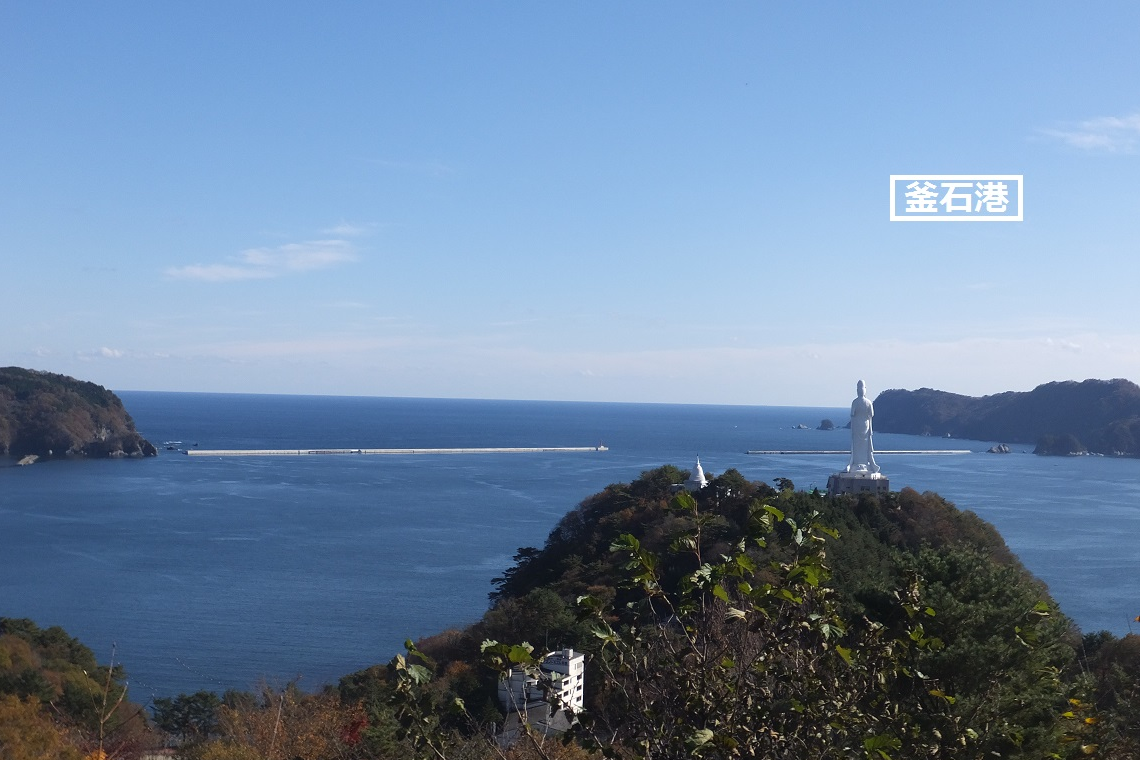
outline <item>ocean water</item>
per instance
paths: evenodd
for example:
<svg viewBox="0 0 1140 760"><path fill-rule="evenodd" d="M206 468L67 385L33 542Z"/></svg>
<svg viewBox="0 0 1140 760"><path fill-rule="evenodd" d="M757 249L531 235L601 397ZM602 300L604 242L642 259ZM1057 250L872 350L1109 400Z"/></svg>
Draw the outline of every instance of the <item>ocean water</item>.
<svg viewBox="0 0 1140 760"><path fill-rule="evenodd" d="M733 466L754 481L790 477L799 488L824 487L829 474L847 463L844 455L746 455L748 449L845 449L849 432L795 429L827 418L844 422L844 409L121 392L140 431L153 442L176 441L206 449L606 446L608 452L239 458L188 457L174 451L143 461L55 462L0 468L0 616L33 618L42 626L61 625L107 660L112 653L126 667L135 701L203 689L245 688L295 679L312 690L357 669L390 659L403 641L475 621L485 609L491 584L520 546L539 546L562 515L591 493L665 463L689 468L696 456L714 474ZM981 454L991 443L876 434L876 449L972 449L966 455L883 455L878 458L893 487L935 491L992 522L1082 629L1125 633L1140 610L1140 460L1033 457L1024 446L1005 456Z"/></svg>

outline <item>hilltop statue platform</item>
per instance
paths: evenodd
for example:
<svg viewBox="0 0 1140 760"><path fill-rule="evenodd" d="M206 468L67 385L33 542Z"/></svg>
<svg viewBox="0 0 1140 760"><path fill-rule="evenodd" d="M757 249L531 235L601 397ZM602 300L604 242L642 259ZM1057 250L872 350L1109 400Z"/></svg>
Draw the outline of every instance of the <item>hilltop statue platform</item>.
<svg viewBox="0 0 1140 760"><path fill-rule="evenodd" d="M889 479L880 473L858 472L839 472L829 476L827 486L827 492L830 497L842 494L858 494L862 493L885 494L889 492Z"/></svg>

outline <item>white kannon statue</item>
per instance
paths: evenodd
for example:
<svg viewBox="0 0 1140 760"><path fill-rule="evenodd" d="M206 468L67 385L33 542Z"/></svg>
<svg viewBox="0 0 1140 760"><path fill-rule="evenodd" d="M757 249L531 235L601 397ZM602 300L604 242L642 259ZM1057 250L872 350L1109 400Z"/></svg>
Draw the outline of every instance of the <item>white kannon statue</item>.
<svg viewBox="0 0 1140 760"><path fill-rule="evenodd" d="M857 398L852 401L850 416L851 440L851 460L845 471L854 472L879 473L880 469L874 460L872 438L872 419L874 415L873 404L866 396L865 384L861 379L857 384Z"/></svg>

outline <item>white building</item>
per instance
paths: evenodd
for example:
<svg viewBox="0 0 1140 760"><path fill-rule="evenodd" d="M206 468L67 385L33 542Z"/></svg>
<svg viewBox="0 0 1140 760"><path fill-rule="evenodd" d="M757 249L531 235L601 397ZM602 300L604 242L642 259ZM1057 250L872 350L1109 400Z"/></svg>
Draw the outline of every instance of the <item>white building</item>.
<svg viewBox="0 0 1140 760"><path fill-rule="evenodd" d="M699 490L704 488L708 483L698 456L695 464L691 471L689 478L685 481L684 486L690 492Z"/></svg>
<svg viewBox="0 0 1140 760"><path fill-rule="evenodd" d="M584 703L584 654L576 652L572 649L563 649L546 655L540 666L541 675L528 673L520 668L513 669L509 677L499 681L499 699L507 713L523 713L535 708L551 706L568 709L572 712L580 711ZM547 692L551 693L551 704L547 706Z"/></svg>

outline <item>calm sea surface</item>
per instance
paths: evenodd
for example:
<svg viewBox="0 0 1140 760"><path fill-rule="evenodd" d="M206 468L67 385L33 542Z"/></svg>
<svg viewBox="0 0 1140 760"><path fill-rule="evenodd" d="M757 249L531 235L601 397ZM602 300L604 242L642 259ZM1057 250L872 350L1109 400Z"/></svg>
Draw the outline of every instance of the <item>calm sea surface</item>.
<svg viewBox="0 0 1140 760"><path fill-rule="evenodd" d="M843 409L277 396L121 392L140 432L157 445L170 440L207 449L609 446L609 452L201 459L169 451L145 461L56 462L0 469L0 617L30 617L43 626L61 625L107 660L114 645L130 676L132 699L301 679L301 686L314 689L356 669L390 659L404 641L475 621L485 610L490 583L520 546L540 546L561 515L604 486L668 462L688 469L696 455L715 474L733 466L753 481L790 477L799 488L825 487L828 474L846 464L846 456L756 456L747 449L845 449L849 432L793 429L798 423L814 427L824 418L845 422ZM1083 629L1125 633L1140 609L1140 460L1034 457L1017 445L1012 455L880 456L893 489L933 490L992 523ZM877 449L988 449L989 443L876 434Z"/></svg>

